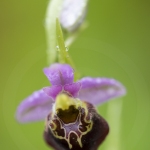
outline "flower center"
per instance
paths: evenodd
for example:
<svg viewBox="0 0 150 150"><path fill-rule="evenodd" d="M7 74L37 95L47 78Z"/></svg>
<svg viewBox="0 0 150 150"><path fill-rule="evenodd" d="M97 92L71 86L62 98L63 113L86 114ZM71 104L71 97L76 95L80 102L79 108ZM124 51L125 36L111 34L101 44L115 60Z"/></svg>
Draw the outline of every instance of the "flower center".
<svg viewBox="0 0 150 150"><path fill-rule="evenodd" d="M53 107L53 111L51 115L51 119L50 119L48 124L49 124L50 129L54 136L55 137L58 139L63 139L67 142L70 149L74 146L72 145L77 145L77 144L81 147L83 146L82 141L82 136L87 134L87 133L91 131L93 125L93 121L91 119L91 115L88 111L86 103L83 102L77 99L72 98L65 94L60 94L56 97L56 101Z"/></svg>
<svg viewBox="0 0 150 150"><path fill-rule="evenodd" d="M66 124L75 122L79 114L79 110L74 107L76 106L72 105L70 106L69 107L69 108L65 110L59 109L57 111L57 115L63 122L64 123Z"/></svg>

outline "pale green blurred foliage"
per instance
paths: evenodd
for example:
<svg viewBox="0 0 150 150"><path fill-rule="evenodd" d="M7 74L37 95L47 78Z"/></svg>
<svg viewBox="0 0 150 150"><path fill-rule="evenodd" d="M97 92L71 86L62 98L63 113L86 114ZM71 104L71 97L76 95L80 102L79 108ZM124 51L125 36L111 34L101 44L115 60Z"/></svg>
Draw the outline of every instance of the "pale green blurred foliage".
<svg viewBox="0 0 150 150"><path fill-rule="evenodd" d="M120 134L121 146L121 150L140 150L142 149L149 150L150 148L149 138L150 132L149 126L150 122L149 117L150 119L150 97L149 93L150 87L150 74L149 70L150 58L149 60L150 53L149 49L150 49L149 39L150 35L150 18L149 20L150 12L150 2L141 0L119 1L117 0L113 1L110 0L106 1L90 1L88 11L87 21L89 21L89 25L88 29L84 30L75 42L69 49L69 52L73 58L77 67L83 74L95 77L100 76L113 77L120 81L126 86L128 93L123 99ZM0 14L1 18L0 25L1 32L0 36L1 40L0 57L1 55L0 64L1 71L0 102L0 149L5 150L34 150L49 149L45 144L42 136L44 128L44 122L21 125L16 122L14 118L14 114L17 106L22 99L37 89L49 84L41 69L47 65L46 50L47 46L44 25L45 13L48 1L29 1L9 0L7 1L1 1L0 8L1 13ZM99 113L111 124L111 123L107 117L107 103L99 107ZM107 139L100 148L103 150L107 147ZM116 102L112 101L109 104ZM113 130L110 125L111 131Z"/></svg>

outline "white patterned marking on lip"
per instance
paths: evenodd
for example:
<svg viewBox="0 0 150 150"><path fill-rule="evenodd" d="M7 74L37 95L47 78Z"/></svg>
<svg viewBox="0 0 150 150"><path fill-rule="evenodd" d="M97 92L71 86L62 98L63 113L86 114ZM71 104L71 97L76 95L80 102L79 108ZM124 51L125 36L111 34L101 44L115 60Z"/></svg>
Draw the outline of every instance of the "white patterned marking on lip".
<svg viewBox="0 0 150 150"><path fill-rule="evenodd" d="M72 148L72 144L70 142L71 137L70 137L72 132L73 133L77 136L77 141L80 147L84 146L82 144L81 137L86 134L92 129L93 123L91 120L91 114L89 114L90 116L90 120L85 119L87 118L87 114L85 113L84 121L87 123L88 123L90 124L86 126L86 128L87 130L83 132L79 129L79 126L82 125L81 118L81 110L80 108L78 116L75 122L73 123L69 123L67 124L63 123L63 122L55 113L54 118L55 119L60 123L61 129L64 129L65 135L66 136L59 136L55 130L57 128L57 124L55 124L53 120L50 120L50 124L51 123L56 127L52 128L50 127L52 126L49 126L51 131L56 138L62 139L66 140L70 149ZM73 131L72 129L73 128L77 131Z"/></svg>

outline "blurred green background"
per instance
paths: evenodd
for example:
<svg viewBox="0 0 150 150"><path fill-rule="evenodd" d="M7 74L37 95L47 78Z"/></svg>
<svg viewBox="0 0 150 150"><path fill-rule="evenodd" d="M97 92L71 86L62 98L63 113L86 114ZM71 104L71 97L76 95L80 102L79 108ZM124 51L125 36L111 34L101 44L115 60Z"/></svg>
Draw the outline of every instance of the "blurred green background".
<svg viewBox="0 0 150 150"><path fill-rule="evenodd" d="M122 82L127 87L127 95L120 100L123 102L121 120L120 138L115 140L120 140L120 150L150 150L150 91L150 72L149 68L150 64L150 4L149 0L135 0L125 1L113 0L115 1L105 0L94 1L90 0L87 18L90 26L84 31L76 41L69 49L69 51L75 62L77 67L83 74L95 77L99 76L112 77ZM46 49L46 39L44 27L44 18L48 0L20 0L10 0L4 1L0 0L0 42L0 70L0 86L0 150L34 150L49 149L45 144L42 138L42 134L44 129L44 122L21 125L16 122L14 118L17 105L21 102L21 100L36 90L42 87L50 84L42 72L43 67L47 66ZM99 107L100 114L111 124L107 112L108 103L107 103ZM101 149L105 149L109 143L107 139L102 145ZM110 100L109 105L113 104L115 102ZM113 130L110 124L111 132ZM117 112L116 108L113 112Z"/></svg>

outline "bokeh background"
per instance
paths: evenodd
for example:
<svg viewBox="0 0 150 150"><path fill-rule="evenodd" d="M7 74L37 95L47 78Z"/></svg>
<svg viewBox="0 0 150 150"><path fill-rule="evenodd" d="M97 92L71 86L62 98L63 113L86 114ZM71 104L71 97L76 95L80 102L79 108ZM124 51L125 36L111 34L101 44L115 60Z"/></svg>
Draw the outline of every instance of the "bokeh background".
<svg viewBox="0 0 150 150"><path fill-rule="evenodd" d="M75 62L78 69L85 75L96 77L99 76L112 77L122 82L127 87L127 95L120 100L116 100L116 102L122 101L121 127L119 131L119 139L114 136L113 138L120 142L120 150L150 150L150 91L150 33L150 2L147 0L129 0L125 1L113 0L98 0L93 1L91 0L89 4L87 19L89 23L89 27L83 32L69 49L69 51ZM42 149L47 150L49 149L45 144L42 137L44 126L44 122L35 123L22 125L16 122L15 117L15 113L17 106L21 101L24 98L30 94L35 90L39 89L50 84L42 72L42 68L48 65L46 55L46 39L44 27L44 18L48 0L10 0L4 1L0 0L0 5L0 87L0 150L40 150ZM99 112L111 125L111 120L114 120L107 113L108 103L106 103L99 107ZM110 139L108 138L103 144L100 149L105 150L109 143ZM110 101L109 106L114 103L114 101ZM110 124L111 132L113 129ZM117 109L113 111L117 113Z"/></svg>

